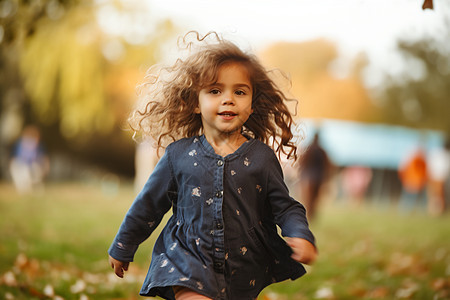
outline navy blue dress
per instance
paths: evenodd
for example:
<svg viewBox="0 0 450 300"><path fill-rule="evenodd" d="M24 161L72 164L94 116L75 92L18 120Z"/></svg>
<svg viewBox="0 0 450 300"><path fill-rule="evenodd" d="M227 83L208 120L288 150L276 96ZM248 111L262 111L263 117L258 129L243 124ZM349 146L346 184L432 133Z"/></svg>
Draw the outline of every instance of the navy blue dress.
<svg viewBox="0 0 450 300"><path fill-rule="evenodd" d="M169 145L143 189L130 208L109 250L109 254L117 260L131 262L139 244L146 240L158 225L166 212L172 207L173 213L156 242L153 251L151 264L140 294L144 296L159 296L166 299L174 299L173 286L183 286L214 299L253 299L269 284L289 279L296 279L305 273L304 266L290 258L292 251L278 234L276 225L280 226L283 236L304 238L314 244L314 237L309 229L303 205L290 197L278 159L272 149L258 140L249 139L235 152L224 157L216 154L203 135L176 141Z"/></svg>

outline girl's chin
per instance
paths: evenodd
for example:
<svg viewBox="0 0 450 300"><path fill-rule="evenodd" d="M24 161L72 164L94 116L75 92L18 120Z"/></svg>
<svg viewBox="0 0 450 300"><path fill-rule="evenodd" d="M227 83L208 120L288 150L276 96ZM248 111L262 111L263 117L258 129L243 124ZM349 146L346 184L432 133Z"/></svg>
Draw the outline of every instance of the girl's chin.
<svg viewBox="0 0 450 300"><path fill-rule="evenodd" d="M236 135L241 133L241 128L228 128L220 130L220 133L226 135L232 135L236 134Z"/></svg>

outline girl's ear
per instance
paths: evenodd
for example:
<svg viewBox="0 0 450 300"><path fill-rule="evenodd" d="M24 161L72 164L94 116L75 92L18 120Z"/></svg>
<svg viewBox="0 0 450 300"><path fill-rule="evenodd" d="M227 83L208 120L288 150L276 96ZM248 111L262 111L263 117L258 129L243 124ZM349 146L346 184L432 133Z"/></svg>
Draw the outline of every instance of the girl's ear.
<svg viewBox="0 0 450 300"><path fill-rule="evenodd" d="M194 110L195 113L197 114L201 114L201 112L199 106L197 106Z"/></svg>

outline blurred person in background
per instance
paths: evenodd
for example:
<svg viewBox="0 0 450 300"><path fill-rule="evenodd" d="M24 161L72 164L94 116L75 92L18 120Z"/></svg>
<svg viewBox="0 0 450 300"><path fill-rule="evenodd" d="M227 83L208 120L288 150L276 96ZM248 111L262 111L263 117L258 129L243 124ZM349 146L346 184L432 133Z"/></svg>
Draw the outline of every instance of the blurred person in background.
<svg viewBox="0 0 450 300"><path fill-rule="evenodd" d="M23 194L42 189L43 187L43 181L49 170L49 160L45 152L41 142L39 129L33 125L29 125L25 127L21 136L14 146L10 163L10 173L14 184L18 192Z"/></svg>
<svg viewBox="0 0 450 300"><path fill-rule="evenodd" d="M431 215L440 215L444 213L446 204L446 193L445 186L450 174L450 139L447 137L444 147L433 148L428 155L428 171L429 175L428 194L428 210Z"/></svg>
<svg viewBox="0 0 450 300"><path fill-rule="evenodd" d="M312 220L315 218L320 199L322 187L330 176L332 165L326 152L319 143L319 133L316 131L312 142L301 156L299 164L299 185L301 198L305 206L308 220Z"/></svg>
<svg viewBox="0 0 450 300"><path fill-rule="evenodd" d="M410 154L406 156L405 160L400 164L398 172L402 187L402 191L399 205L400 211L406 212L411 211L414 207L418 205L425 208L426 195L425 194L428 177L426 156L423 148L419 147Z"/></svg>

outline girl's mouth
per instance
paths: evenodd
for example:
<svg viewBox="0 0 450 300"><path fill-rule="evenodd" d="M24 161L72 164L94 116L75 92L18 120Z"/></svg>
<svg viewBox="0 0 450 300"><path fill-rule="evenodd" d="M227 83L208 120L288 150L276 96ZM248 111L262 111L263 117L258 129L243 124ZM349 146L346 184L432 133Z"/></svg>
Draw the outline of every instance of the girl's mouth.
<svg viewBox="0 0 450 300"><path fill-rule="evenodd" d="M222 112L218 113L218 115L226 117L233 117L237 115L236 113L228 111L224 111L226 112Z"/></svg>
<svg viewBox="0 0 450 300"><path fill-rule="evenodd" d="M223 120L226 121L230 121L234 119L237 115L236 113L229 111L226 111L218 113L219 117Z"/></svg>

